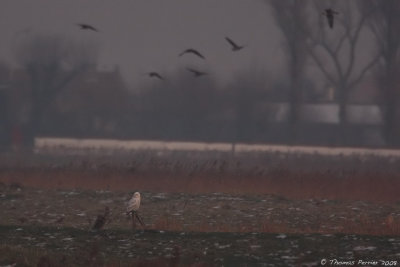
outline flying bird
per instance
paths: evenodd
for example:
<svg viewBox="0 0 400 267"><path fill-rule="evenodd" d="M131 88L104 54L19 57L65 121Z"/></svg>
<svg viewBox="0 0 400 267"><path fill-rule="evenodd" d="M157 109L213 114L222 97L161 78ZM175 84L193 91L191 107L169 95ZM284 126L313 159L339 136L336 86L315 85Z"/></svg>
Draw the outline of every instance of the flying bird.
<svg viewBox="0 0 400 267"><path fill-rule="evenodd" d="M340 13L338 13L338 12L330 8L327 9L326 8L322 14L326 16L328 21L329 27L332 29L334 25L334 16Z"/></svg>
<svg viewBox="0 0 400 267"><path fill-rule="evenodd" d="M180 54L179 55L179 56L183 56L185 54L191 53L203 59L205 59L205 58L201 53L194 49L193 49L189 48L191 49L187 49Z"/></svg>
<svg viewBox="0 0 400 267"><path fill-rule="evenodd" d="M99 31L94 27L88 24L80 23L76 24L81 28L79 29L86 30L91 30L97 32Z"/></svg>
<svg viewBox="0 0 400 267"><path fill-rule="evenodd" d="M157 78L161 80L165 80L164 77L159 74L160 73L154 72L150 72L146 74L148 75L148 76L153 78Z"/></svg>
<svg viewBox="0 0 400 267"><path fill-rule="evenodd" d="M144 224L138 214L138 210L140 206L141 198L140 194L139 192L135 192L132 197L127 204L126 213L129 215L131 215L132 221L132 228L135 229L136 227L135 217L136 218L137 218L141 225L144 227Z"/></svg>
<svg viewBox="0 0 400 267"><path fill-rule="evenodd" d="M197 77L203 76L208 74L208 73L200 71L190 68L185 68L192 73L193 73L194 76Z"/></svg>
<svg viewBox="0 0 400 267"><path fill-rule="evenodd" d="M242 46L236 44L233 40L228 37L225 37L225 39L232 47L232 51L238 51L244 48L243 44Z"/></svg>

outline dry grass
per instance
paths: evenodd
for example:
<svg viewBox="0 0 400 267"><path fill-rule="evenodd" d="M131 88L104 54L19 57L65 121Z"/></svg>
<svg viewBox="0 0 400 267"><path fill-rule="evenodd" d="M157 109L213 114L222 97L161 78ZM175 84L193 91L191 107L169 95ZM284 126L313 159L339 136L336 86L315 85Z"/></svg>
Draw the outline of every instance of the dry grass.
<svg viewBox="0 0 400 267"><path fill-rule="evenodd" d="M396 202L400 200L398 193L400 186L400 176L393 173L344 173L340 171L332 172L278 170L272 170L261 175L249 174L237 175L230 173L200 172L189 175L184 173L162 173L154 172L136 173L122 172L117 169L97 171L65 170L44 170L32 169L30 170L9 170L0 172L0 182L8 184L17 183L25 186L49 189L79 189L125 191L130 191L134 190L171 193L182 192L194 194L200 194L216 192L231 194L274 194L289 198L304 199L313 198L324 199L361 200L377 202Z"/></svg>
<svg viewBox="0 0 400 267"><path fill-rule="evenodd" d="M84 191L105 190L122 193L116 197L121 198L121 194L134 191L148 192L179 193L196 196L217 192L232 196L244 196L251 197L261 195L274 196L269 205L275 205L280 212L261 217L256 214L255 219L234 223L210 223L209 219L199 219L198 214L186 214L181 216L196 218L197 222L188 224L177 218L158 211L174 211L165 205L160 207L154 204L154 210L143 215L152 216L148 225L152 229L175 231L216 232L321 233L325 234L336 233L371 234L376 235L400 235L399 213L393 217L391 212L398 211L400 180L397 161L383 158L360 158L344 157L322 158L318 156L296 156L268 155L264 157L251 155L239 159L233 158L222 159L206 158L190 158L189 154L158 157L153 154L131 158L126 160L111 158L100 159L92 158L76 158L69 162L50 158L39 159L33 164L34 160L20 160L18 164L6 165L0 172L0 183L6 184L15 189L19 187L38 188L50 191L55 189ZM281 216L293 214L281 212L289 208L302 208L304 217L311 216L311 223L296 224ZM101 210L105 208L97 206L96 198L72 198L68 199L75 208L84 208L88 210ZM235 212L223 212L230 209L228 202L221 202L222 208L217 210L209 216L224 215L235 221ZM361 207L361 215L352 212L348 207L351 203L357 201L369 202L368 206ZM348 218L340 220L329 219L317 214L341 214ZM72 214L61 225L72 223L78 212L65 210ZM207 213L211 203L195 206L202 212ZM383 204L387 206L376 214L368 213L368 209L380 208ZM322 205L318 203L327 200L338 201L338 204ZM25 223L23 217L12 219L17 223ZM305 201L315 200L312 205ZM52 196L58 202L59 196ZM282 205L286 200L291 203ZM111 227L120 225L111 223ZM285 201L280 202L279 197ZM51 213L55 213L50 207Z"/></svg>

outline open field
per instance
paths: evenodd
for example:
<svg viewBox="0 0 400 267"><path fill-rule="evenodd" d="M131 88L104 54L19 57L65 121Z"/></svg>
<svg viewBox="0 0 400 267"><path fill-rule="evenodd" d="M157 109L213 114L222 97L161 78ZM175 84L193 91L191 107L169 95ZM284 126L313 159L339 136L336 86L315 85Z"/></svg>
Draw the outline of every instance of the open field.
<svg viewBox="0 0 400 267"><path fill-rule="evenodd" d="M144 266L189 266L202 263L194 266L242 266L246 264L260 266L316 264L323 258L338 259L372 259L395 260L399 258L400 240L400 204L380 204L361 201L315 200L293 200L271 195L254 195L159 193L143 192L143 204L140 213L146 224L145 230L138 226L136 231L132 231L130 222L124 214L124 204L128 197L126 192L82 190L47 190L19 187L15 185L3 186L1 195L0 234L0 264L18 263L22 266L34 266L43 258L58 266L88 265L135 266L140 262ZM102 214L105 206L111 209L110 220L101 232L90 231L90 227L98 214Z"/></svg>
<svg viewBox="0 0 400 267"><path fill-rule="evenodd" d="M7 240L7 245L0 245L0 263L16 262L20 266L86 266L319 266L322 259L343 261L352 260L356 262L360 260L367 261L376 260L379 266L383 266L382 261L393 262L399 258L400 238L396 237L391 238L375 236L303 234L234 233L172 232L158 232L142 231L132 232L124 230L108 230L101 234L75 228L31 227L0 226L0 237Z"/></svg>
<svg viewBox="0 0 400 267"><path fill-rule="evenodd" d="M399 159L395 157L342 155L289 154L272 152L244 153L233 156L229 153L181 151L143 151L108 155L106 154L70 155L66 154L8 155L0 159L0 265L16 263L20 266L36 266L40 261L43 266L75 266L288 266L317 266L322 259L353 260L399 260L400 234ZM144 229L138 225L134 232L124 213L125 203L135 190L143 193L140 214L146 225ZM103 212L107 206L112 214L102 231L89 231L96 217Z"/></svg>

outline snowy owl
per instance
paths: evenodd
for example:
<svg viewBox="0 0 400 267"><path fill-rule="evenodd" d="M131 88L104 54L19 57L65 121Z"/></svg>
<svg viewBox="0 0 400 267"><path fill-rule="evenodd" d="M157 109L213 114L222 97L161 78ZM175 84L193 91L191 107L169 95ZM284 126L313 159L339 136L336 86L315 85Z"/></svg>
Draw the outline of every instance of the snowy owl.
<svg viewBox="0 0 400 267"><path fill-rule="evenodd" d="M139 192L135 192L132 197L127 204L127 209L126 211L127 215L131 215L132 221L132 228L135 229L136 227L135 217L137 219L144 228L145 226L145 225L140 217L138 213L138 210L140 206L141 197Z"/></svg>
<svg viewBox="0 0 400 267"><path fill-rule="evenodd" d="M132 197L129 201L127 205L127 211L126 209L127 214L134 212L137 212L140 206L141 197L139 192L135 192Z"/></svg>

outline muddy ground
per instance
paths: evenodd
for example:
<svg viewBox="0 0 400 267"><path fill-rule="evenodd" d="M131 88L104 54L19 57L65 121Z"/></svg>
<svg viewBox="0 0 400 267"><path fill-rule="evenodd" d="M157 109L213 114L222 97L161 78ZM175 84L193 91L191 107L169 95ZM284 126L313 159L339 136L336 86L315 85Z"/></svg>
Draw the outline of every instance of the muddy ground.
<svg viewBox="0 0 400 267"><path fill-rule="evenodd" d="M353 260L396 260L400 258L400 239L397 223L400 217L400 205L395 203L378 203L315 199L295 200L273 195L231 195L219 193L209 194L198 194L142 192L140 215L145 223L145 228L136 223L136 230L132 230L131 220L124 213L125 203L130 196L129 192L82 190L58 190L30 188L17 184L2 184L0 195L0 266L17 262L19 266L35 266L40 262L48 261L53 266L139 266L190 266L197 263L203 266L299 266L306 265L317 266L322 259ZM106 206L112 212L103 229L99 231L90 230L98 214L103 214Z"/></svg>
<svg viewBox="0 0 400 267"><path fill-rule="evenodd" d="M235 233L207 233L195 232L143 231L139 230L134 232L120 229L109 229L99 233L76 228L64 227L26 226L0 226L0 233L2 245L1 264L18 263L18 266L35 266L39 263L48 262L52 266L319 266L321 260L356 261L361 260L368 261L377 260L394 261L399 260L400 238L395 238L338 234L334 235L310 234ZM36 258L29 257L29 254L37 254ZM6 240L7 246L3 245Z"/></svg>

